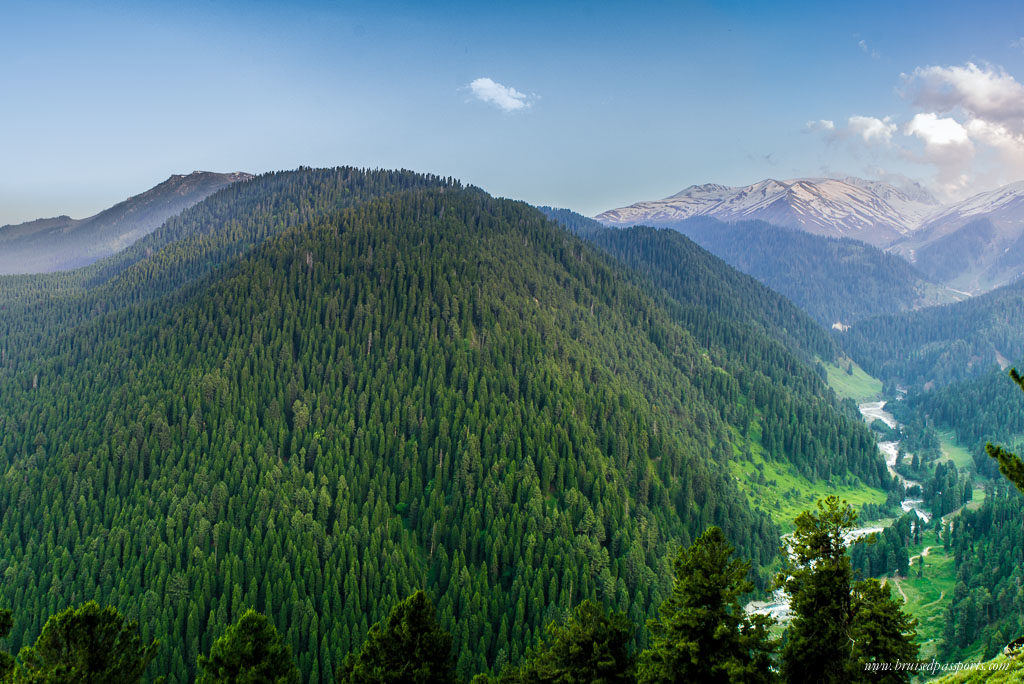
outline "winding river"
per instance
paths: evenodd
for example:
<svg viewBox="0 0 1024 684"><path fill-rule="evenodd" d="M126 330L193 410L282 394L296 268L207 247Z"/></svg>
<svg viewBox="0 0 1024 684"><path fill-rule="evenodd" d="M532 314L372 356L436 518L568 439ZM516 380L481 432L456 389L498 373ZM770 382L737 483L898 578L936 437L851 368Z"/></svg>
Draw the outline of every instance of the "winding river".
<svg viewBox="0 0 1024 684"><path fill-rule="evenodd" d="M788 595L781 589L777 589L768 601L750 601L745 608L748 613L769 615L779 622L787 622L792 616ZM879 450L883 455L890 474L898 479L906 490L916 486L921 487L919 482L904 477L894 469L899 450L899 441L887 441L878 443ZM891 428L896 429L900 426L891 413L885 410L886 401L862 402L858 408L866 421L870 423L877 419L882 421ZM901 502L901 508L906 512L914 511L924 523L931 520L931 513L924 509L922 499L906 498ZM881 532L883 528L879 526L867 526L852 530L845 536L848 543L859 537L876 532Z"/></svg>

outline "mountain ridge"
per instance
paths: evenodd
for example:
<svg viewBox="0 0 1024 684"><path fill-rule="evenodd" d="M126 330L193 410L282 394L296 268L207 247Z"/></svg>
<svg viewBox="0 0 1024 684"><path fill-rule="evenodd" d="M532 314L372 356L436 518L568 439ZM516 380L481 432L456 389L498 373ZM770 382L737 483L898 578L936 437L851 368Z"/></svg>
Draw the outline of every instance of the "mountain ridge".
<svg viewBox="0 0 1024 684"><path fill-rule="evenodd" d="M86 218L74 219L66 215L0 226L0 274L22 274L61 271L83 266L122 250L159 227L163 222L224 187L233 183L250 179L253 175L243 172L220 173L196 171L189 174L174 174L159 184Z"/></svg>
<svg viewBox="0 0 1024 684"><path fill-rule="evenodd" d="M816 178L799 178L787 180L766 179L747 186L733 187L716 184L693 185L664 199L636 203L627 207L605 211L594 218L614 227L641 223L658 227L672 227L680 221L697 216L707 216L724 221L757 220L831 237L852 237L876 246L885 246L910 233L921 221L938 207L938 202L918 185L911 194L888 184L851 177L846 179Z"/></svg>

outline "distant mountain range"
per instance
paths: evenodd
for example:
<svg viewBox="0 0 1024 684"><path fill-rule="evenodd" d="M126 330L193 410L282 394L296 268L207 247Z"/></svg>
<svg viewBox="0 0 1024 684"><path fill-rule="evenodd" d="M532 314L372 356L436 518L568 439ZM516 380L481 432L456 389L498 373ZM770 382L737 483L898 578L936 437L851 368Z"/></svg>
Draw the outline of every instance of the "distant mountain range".
<svg viewBox="0 0 1024 684"><path fill-rule="evenodd" d="M621 226L642 223L667 228L694 216L708 216L723 221L760 220L779 226L795 228L830 237L851 237L876 246L885 246L909 234L928 216L940 208L939 203L921 187L906 192L884 183L853 178L841 180L822 178L809 178L783 181L769 179L744 187L730 187L712 184L692 186L665 199L638 203L602 213L595 219L610 225Z"/></svg>
<svg viewBox="0 0 1024 684"><path fill-rule="evenodd" d="M770 179L739 188L712 184L693 186L664 199L642 202L600 213L595 219L610 226L647 225L678 228L685 220L702 215L726 222L758 220L823 236L855 239L888 250L905 258L931 279L972 294L982 292L1018 279L1024 271L1024 182L1012 184L950 205L943 205L917 184L900 189L883 182L860 179L805 178L781 181Z"/></svg>
<svg viewBox="0 0 1024 684"><path fill-rule="evenodd" d="M197 171L187 175L174 175L151 189L130 198L89 218L73 219L67 216L40 219L19 224L0 226L0 274L15 274L49 272L77 268L120 251L156 229L165 221L231 183L251 178L250 174L239 172L226 174Z"/></svg>

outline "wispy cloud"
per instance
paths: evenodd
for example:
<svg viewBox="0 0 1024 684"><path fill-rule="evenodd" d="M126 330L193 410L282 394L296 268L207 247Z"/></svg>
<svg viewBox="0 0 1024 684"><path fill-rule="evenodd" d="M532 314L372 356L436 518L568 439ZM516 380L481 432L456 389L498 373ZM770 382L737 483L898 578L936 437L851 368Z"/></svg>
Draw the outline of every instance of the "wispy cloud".
<svg viewBox="0 0 1024 684"><path fill-rule="evenodd" d="M532 98L510 86L504 85L486 77L481 77L472 81L468 87L476 98L486 103L493 105L506 112L511 112L528 108L532 105Z"/></svg>
<svg viewBox="0 0 1024 684"><path fill-rule="evenodd" d="M838 125L832 120L823 119L808 121L804 124L804 132L820 133L830 142L837 141L853 137L858 139L864 143L888 145L899 128L888 116L882 119L868 116L855 115L848 118L845 125Z"/></svg>
<svg viewBox="0 0 1024 684"><path fill-rule="evenodd" d="M869 56L873 59L879 59L881 55L875 49L871 48L868 44L864 39L860 39L857 44L861 51L865 54Z"/></svg>
<svg viewBox="0 0 1024 684"><path fill-rule="evenodd" d="M811 120L806 122L804 126L804 132L831 132L835 130L835 125L832 120L821 119L817 120Z"/></svg>

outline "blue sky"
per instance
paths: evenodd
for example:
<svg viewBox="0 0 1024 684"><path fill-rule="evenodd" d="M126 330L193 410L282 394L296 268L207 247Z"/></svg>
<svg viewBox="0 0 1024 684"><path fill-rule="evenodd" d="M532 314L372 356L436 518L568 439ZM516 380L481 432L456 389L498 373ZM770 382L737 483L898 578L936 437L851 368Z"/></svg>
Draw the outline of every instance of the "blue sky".
<svg viewBox="0 0 1024 684"><path fill-rule="evenodd" d="M592 213L640 200L663 197L695 183L747 184L765 178L849 174L894 180L913 179L950 198L1024 177L1024 35L1024 11L1011 3L843 3L566 3L511 3L139 2L5 2L0 10L0 224L59 214L84 217L179 173L202 170L260 172L313 164L402 167L454 176L500 195Z"/></svg>

